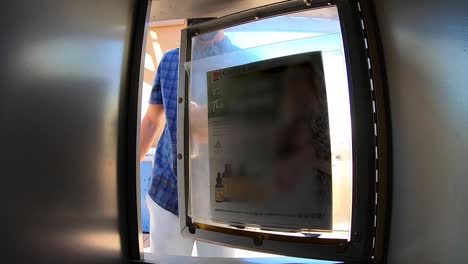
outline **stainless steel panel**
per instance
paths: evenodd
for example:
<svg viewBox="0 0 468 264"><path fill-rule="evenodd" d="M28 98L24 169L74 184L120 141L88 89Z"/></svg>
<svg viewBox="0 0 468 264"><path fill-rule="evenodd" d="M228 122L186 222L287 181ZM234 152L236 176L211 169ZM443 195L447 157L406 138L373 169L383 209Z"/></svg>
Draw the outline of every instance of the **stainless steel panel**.
<svg viewBox="0 0 468 264"><path fill-rule="evenodd" d="M155 21L172 19L206 17L219 17L257 7L273 3L282 2L285 0L205 0L186 0L182 1L164 0L152 0L150 21Z"/></svg>
<svg viewBox="0 0 468 264"><path fill-rule="evenodd" d="M1 18L2 22L0 112L0 168L2 192L6 197L7 207L2 223L6 237L5 260L2 253L2 262L9 263L116 263L123 261L125 248L125 236L119 231L128 221L118 202L119 190L118 178L119 170L118 158L121 147L119 139L125 126L127 77L136 1L130 0L76 1L38 1L12 1L2 3Z"/></svg>
<svg viewBox="0 0 468 264"><path fill-rule="evenodd" d="M468 235L468 193L466 189L468 185L468 164L467 160L468 146L468 2L463 0L435 1L426 1L383 0L375 1L386 62L392 120L394 173L392 221L388 263L464 263L468 258L466 239Z"/></svg>

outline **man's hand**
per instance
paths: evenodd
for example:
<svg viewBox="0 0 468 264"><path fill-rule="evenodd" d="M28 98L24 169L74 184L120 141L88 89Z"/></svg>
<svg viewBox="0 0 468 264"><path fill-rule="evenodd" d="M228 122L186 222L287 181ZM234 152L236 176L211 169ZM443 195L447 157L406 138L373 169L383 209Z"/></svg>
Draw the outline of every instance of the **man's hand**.
<svg viewBox="0 0 468 264"><path fill-rule="evenodd" d="M164 109L162 105L158 105L150 104L146 113L142 121L140 131L140 163L144 159L152 144L155 140L159 140L160 137L165 124L165 120Z"/></svg>

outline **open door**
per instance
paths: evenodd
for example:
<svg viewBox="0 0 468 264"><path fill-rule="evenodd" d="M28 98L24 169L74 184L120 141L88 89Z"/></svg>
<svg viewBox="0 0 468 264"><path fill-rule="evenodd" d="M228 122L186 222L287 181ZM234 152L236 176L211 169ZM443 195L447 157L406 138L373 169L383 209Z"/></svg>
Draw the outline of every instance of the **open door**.
<svg viewBox="0 0 468 264"><path fill-rule="evenodd" d="M2 263L123 263L140 258L143 241L139 237L138 205L136 184L137 150L138 89L143 41L150 1L56 1L40 0L36 1L3 1L1 12L3 28L2 54L5 58L1 68L2 82L0 90L0 121L2 193L6 200L6 210L2 215L2 238Z"/></svg>
<svg viewBox="0 0 468 264"><path fill-rule="evenodd" d="M334 260L380 262L384 259L387 191L387 148L385 102L373 17L367 1L287 1L238 13L189 27L183 31L180 52L178 122L178 161L179 213L182 233L191 238L234 247L299 257Z"/></svg>

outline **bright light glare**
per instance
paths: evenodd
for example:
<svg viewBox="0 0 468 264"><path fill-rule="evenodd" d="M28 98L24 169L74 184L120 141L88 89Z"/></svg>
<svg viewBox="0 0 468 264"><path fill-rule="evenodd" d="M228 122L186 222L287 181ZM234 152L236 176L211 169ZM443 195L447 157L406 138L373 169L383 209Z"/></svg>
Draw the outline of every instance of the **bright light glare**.
<svg viewBox="0 0 468 264"><path fill-rule="evenodd" d="M146 52L145 57L144 65L146 69L154 72L155 71L155 67L153 59L151 55L147 53Z"/></svg>
<svg viewBox="0 0 468 264"><path fill-rule="evenodd" d="M299 39L304 38L316 36L322 34L307 32L232 32L226 31L224 35L228 36L233 45L243 49L281 42L295 39Z"/></svg>

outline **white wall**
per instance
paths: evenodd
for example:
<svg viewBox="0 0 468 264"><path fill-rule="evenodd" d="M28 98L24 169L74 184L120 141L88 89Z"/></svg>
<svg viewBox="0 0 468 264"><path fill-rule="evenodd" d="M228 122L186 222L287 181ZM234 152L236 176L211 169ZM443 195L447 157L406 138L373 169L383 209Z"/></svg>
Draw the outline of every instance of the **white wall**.
<svg viewBox="0 0 468 264"><path fill-rule="evenodd" d="M468 1L379 0L375 2L382 37L388 77L392 123L394 171L393 178L393 206L389 253L389 263L467 263L468 255L468 166Z"/></svg>

